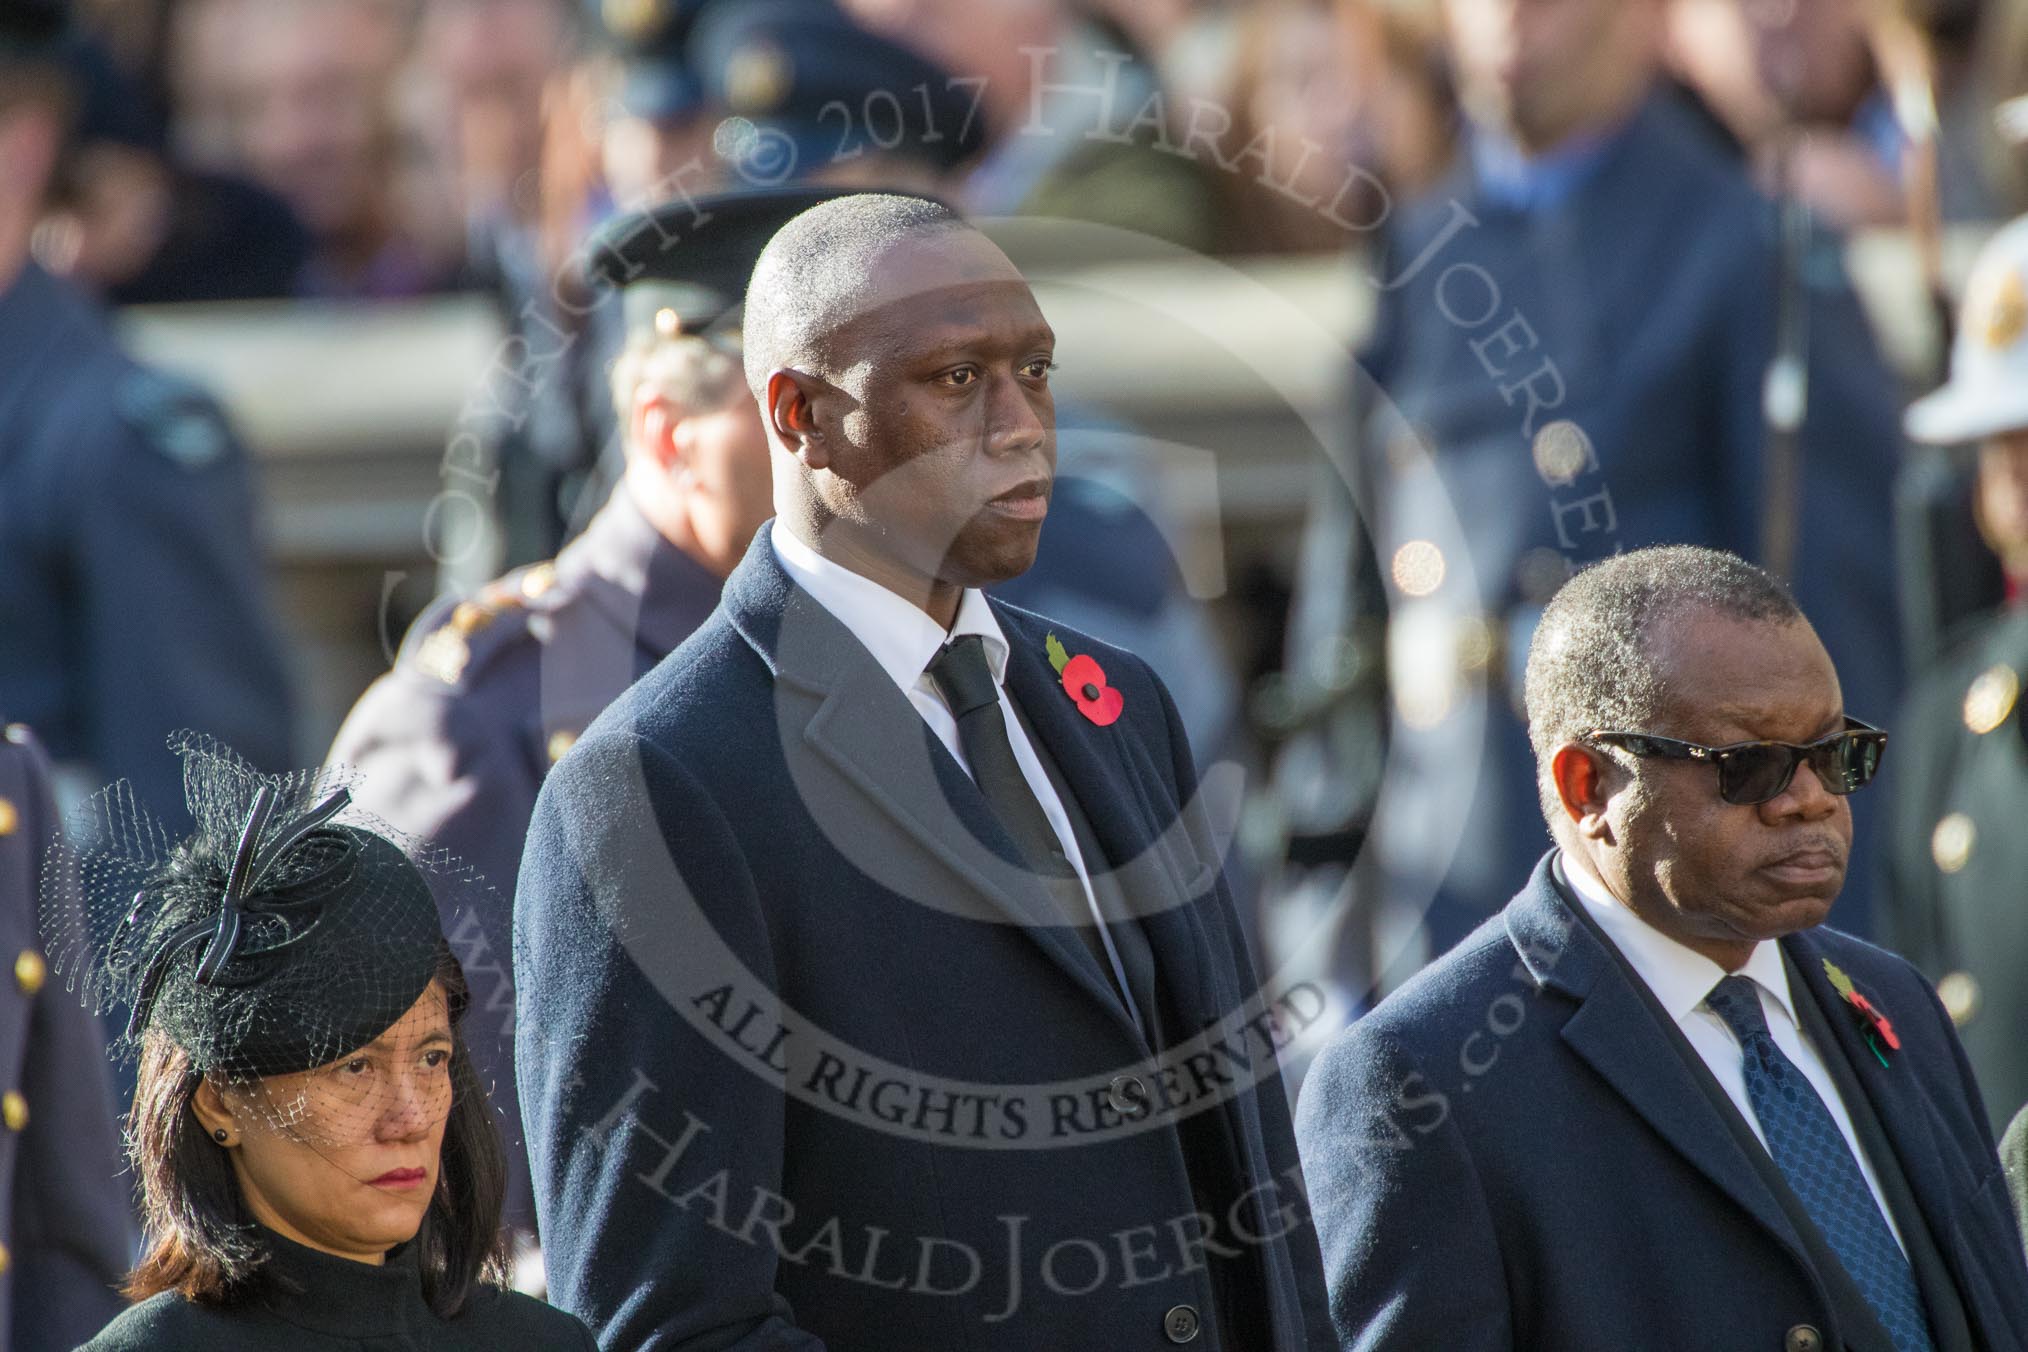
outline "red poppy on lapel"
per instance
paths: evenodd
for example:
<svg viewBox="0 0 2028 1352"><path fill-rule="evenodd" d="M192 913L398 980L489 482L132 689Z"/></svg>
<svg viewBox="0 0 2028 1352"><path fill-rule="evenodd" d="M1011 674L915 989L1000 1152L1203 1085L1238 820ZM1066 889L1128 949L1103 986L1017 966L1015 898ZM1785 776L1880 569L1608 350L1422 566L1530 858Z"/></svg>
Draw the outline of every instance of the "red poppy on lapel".
<svg viewBox="0 0 2028 1352"><path fill-rule="evenodd" d="M1062 687L1076 704L1081 714L1097 726L1108 726L1115 722L1123 711L1124 697L1119 690L1108 685L1105 672L1096 660L1087 655L1070 656L1053 633L1046 636L1046 649L1052 666L1059 674Z"/></svg>
<svg viewBox="0 0 2028 1352"><path fill-rule="evenodd" d="M1855 1014L1866 1042L1884 1067L1889 1064L1880 1044L1884 1043L1888 1049L1898 1051L1901 1045L1890 1020L1883 1014L1861 993L1856 990L1847 974L1827 958L1822 962L1828 979Z"/></svg>

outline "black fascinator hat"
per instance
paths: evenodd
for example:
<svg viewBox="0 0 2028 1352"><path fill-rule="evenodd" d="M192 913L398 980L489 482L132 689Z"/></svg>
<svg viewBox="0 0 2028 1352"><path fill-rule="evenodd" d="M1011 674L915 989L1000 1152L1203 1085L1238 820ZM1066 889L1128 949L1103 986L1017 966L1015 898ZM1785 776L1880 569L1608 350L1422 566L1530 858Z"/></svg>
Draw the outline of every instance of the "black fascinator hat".
<svg viewBox="0 0 2028 1352"><path fill-rule="evenodd" d="M196 829L178 841L146 813L123 782L100 792L71 814L45 880L44 929L57 966L99 1007L129 1011L116 1049L131 1054L150 1033L165 1036L187 1051L194 1069L243 1079L321 1068L379 1038L424 994L446 951L426 855L357 811L339 771L262 775L212 739L181 733L170 744L183 757L185 799Z"/></svg>

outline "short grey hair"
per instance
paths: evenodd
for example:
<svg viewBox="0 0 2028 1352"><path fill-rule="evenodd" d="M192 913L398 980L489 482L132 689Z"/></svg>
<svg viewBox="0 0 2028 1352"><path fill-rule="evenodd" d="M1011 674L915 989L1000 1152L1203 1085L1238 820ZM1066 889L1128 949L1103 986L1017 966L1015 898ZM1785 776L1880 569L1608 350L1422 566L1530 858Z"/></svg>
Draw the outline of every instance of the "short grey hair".
<svg viewBox="0 0 2028 1352"><path fill-rule="evenodd" d="M1579 571L1556 592L1545 608L1531 639L1524 679L1524 699L1542 809L1552 828L1563 814L1548 768L1555 749L1600 728L1645 729L1664 711L1669 691L1654 662L1655 638L1661 628L1698 609L1738 620L1785 624L1805 619L1781 581L1733 554L1712 548L1679 545L1646 548L1624 553Z"/></svg>
<svg viewBox="0 0 2028 1352"><path fill-rule="evenodd" d="M758 259L749 282L744 317L744 364L748 387L763 400L767 378L775 369L800 365L823 371L825 339L855 314L869 273L880 255L905 237L973 228L952 209L928 198L869 193L836 198L816 205L794 217L775 234Z"/></svg>

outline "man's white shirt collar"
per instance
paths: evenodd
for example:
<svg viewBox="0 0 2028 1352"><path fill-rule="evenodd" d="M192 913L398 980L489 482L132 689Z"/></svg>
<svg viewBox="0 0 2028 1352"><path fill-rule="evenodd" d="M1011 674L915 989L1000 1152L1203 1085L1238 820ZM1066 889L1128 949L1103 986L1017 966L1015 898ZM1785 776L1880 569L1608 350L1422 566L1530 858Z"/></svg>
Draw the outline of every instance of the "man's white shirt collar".
<svg viewBox="0 0 2028 1352"><path fill-rule="evenodd" d="M1667 1015L1679 1022L1696 1009L1717 983L1728 974L1720 965L1648 924L1610 894L1585 865L1567 851L1562 854L1565 877L1578 898L1661 1003ZM1771 994L1793 1025L1797 1022L1787 975L1777 942L1759 941L1740 972Z"/></svg>
<svg viewBox="0 0 2028 1352"><path fill-rule="evenodd" d="M1003 683L1010 647L982 591L965 588L953 626L947 633L922 609L886 587L820 555L776 517L770 528L770 542L788 575L848 628L902 691L917 687L931 661L949 640L966 634L980 635L996 683Z"/></svg>

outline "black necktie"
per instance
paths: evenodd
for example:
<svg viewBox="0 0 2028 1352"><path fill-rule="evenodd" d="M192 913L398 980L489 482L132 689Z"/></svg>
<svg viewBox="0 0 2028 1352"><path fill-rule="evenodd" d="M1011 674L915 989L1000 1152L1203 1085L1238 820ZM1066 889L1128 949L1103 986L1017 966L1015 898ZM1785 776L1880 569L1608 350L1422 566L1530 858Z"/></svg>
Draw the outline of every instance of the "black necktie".
<svg viewBox="0 0 2028 1352"><path fill-rule="evenodd" d="M1074 927L1112 984L1117 984L1078 876L1062 844L1015 757L999 700L999 691L980 635L962 635L948 642L928 666L928 673L955 718L961 745L974 780L1000 824L1008 831L1028 868L1040 878L1066 924Z"/></svg>

